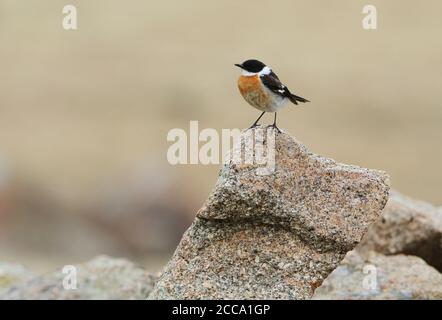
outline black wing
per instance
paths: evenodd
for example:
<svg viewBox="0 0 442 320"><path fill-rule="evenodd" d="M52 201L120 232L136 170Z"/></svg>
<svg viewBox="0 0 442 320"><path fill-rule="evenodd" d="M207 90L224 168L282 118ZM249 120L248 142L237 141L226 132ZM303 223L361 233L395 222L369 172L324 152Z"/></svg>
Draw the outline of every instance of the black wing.
<svg viewBox="0 0 442 320"><path fill-rule="evenodd" d="M280 81L277 75L272 71L270 74L266 75L261 75L261 79L263 84L271 91L279 96L288 98L292 103L297 104L298 104L298 100L300 102L309 102L309 101L301 97L295 95L291 93L287 87L283 84Z"/></svg>

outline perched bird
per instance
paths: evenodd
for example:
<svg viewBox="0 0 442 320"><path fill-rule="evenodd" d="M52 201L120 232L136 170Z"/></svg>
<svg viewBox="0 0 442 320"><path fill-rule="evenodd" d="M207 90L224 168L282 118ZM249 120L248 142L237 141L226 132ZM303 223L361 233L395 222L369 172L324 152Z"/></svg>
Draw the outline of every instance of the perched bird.
<svg viewBox="0 0 442 320"><path fill-rule="evenodd" d="M288 101L290 101L296 105L300 102L310 102L304 98L298 96L291 93L287 87L281 83L277 75L273 72L271 68L260 61L252 59L239 64L234 65L242 69L242 73L238 80L239 91L248 103L257 109L263 111L259 117L250 128L257 126L258 122L265 113L266 112L271 112L275 113L274 118L274 122L272 126L280 133L279 129L276 125L276 115L279 110L283 108Z"/></svg>

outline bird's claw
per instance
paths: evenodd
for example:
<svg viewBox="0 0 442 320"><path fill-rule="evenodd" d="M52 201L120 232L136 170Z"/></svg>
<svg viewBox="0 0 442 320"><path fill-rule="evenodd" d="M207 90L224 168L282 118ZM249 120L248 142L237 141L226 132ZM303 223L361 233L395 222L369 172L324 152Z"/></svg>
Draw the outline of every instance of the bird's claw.
<svg viewBox="0 0 442 320"><path fill-rule="evenodd" d="M253 129L257 127L258 125L259 124L254 124L247 129L248 130Z"/></svg>
<svg viewBox="0 0 442 320"><path fill-rule="evenodd" d="M270 127L275 129L278 133L281 133L281 130L275 125L277 124L273 124L268 126L267 127L267 128L271 128Z"/></svg>

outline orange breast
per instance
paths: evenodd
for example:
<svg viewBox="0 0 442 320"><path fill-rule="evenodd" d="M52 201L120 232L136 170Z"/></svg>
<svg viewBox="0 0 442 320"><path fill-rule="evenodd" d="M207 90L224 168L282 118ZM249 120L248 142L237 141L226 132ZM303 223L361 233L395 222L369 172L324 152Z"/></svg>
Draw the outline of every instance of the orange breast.
<svg viewBox="0 0 442 320"><path fill-rule="evenodd" d="M247 102L256 108L265 111L269 106L269 96L265 93L263 89L258 75L252 76L243 76L241 75L238 80L238 87L242 95Z"/></svg>
<svg viewBox="0 0 442 320"><path fill-rule="evenodd" d="M257 74L254 76L240 76L238 80L238 86L241 93L243 95L251 91L256 91L260 89L260 81Z"/></svg>

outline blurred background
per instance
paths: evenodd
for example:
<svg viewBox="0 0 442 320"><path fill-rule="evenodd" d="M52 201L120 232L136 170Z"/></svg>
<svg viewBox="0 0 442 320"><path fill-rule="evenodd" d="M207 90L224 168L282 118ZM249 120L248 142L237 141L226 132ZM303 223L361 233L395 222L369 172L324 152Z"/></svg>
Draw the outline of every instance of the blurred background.
<svg viewBox="0 0 442 320"><path fill-rule="evenodd" d="M90 259L98 253L133 259L155 272L168 260L183 233L215 183L220 165L171 165L166 161L167 133L172 128L189 129L189 120L199 120L199 128L246 128L260 113L246 104L238 93L236 81L240 71L232 65L256 57L269 64L294 92L313 101L305 106L285 109L277 124L308 146L311 151L347 163L384 170L390 173L393 187L408 195L441 205L442 177L442 89L442 1L379 1L340 0L266 1L142 1L96 0L92 1L0 0L0 261L20 262L39 272ZM62 7L68 4L76 5L78 13L78 31L67 31L62 28ZM378 29L369 31L362 29L362 7L367 4L375 5L378 12ZM265 116L264 122L272 123L271 116Z"/></svg>

